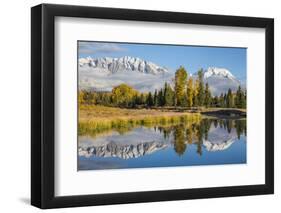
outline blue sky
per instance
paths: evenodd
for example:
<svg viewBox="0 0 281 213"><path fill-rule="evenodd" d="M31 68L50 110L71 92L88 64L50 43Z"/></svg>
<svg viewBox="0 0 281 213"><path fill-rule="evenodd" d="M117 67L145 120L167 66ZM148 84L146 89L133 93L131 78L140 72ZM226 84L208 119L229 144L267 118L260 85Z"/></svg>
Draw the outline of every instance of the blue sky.
<svg viewBox="0 0 281 213"><path fill-rule="evenodd" d="M195 73L201 68L205 69L212 66L217 67L226 68L241 81L246 81L246 56L247 48L231 48L195 46L152 44L119 43L79 41L78 44L78 52L79 58L90 56L94 58L107 57L120 57L127 56L138 57L142 59L150 61L158 65L166 67L174 71L180 66L184 66L189 73Z"/></svg>

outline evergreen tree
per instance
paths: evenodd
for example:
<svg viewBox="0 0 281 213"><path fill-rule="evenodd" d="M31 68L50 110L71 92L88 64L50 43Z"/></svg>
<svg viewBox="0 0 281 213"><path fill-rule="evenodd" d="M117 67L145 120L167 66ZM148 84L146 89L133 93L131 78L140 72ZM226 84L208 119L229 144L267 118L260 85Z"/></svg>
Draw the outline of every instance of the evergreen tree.
<svg viewBox="0 0 281 213"><path fill-rule="evenodd" d="M211 97L212 99L211 94L211 92L210 92L208 83L207 82L205 86L204 97L204 105L208 108L209 107L211 103Z"/></svg>
<svg viewBox="0 0 281 213"><path fill-rule="evenodd" d="M188 107L192 107L193 106L194 92L193 84L193 80L191 77L188 79L187 86L187 90L186 94L187 98L187 105Z"/></svg>
<svg viewBox="0 0 281 213"><path fill-rule="evenodd" d="M225 108L225 102L224 95L222 92L219 98L219 106L223 108L224 106Z"/></svg>
<svg viewBox="0 0 281 213"><path fill-rule="evenodd" d="M131 107L134 108L138 105L138 94L134 94L136 95L132 98L131 105Z"/></svg>
<svg viewBox="0 0 281 213"><path fill-rule="evenodd" d="M178 106L182 106L184 105L185 95L185 88L187 77L187 73L185 69L182 66L176 71L175 76L175 105Z"/></svg>
<svg viewBox="0 0 281 213"><path fill-rule="evenodd" d="M232 108L234 106L233 95L231 90L229 87L228 92L226 98L226 107L228 108Z"/></svg>
<svg viewBox="0 0 281 213"><path fill-rule="evenodd" d="M163 106L164 104L164 98L163 91L161 88L158 94L157 100L158 104L158 106Z"/></svg>
<svg viewBox="0 0 281 213"><path fill-rule="evenodd" d="M141 95L139 97L140 105L144 105L146 100L145 101L145 96L142 92Z"/></svg>
<svg viewBox="0 0 281 213"><path fill-rule="evenodd" d="M151 92L149 92L147 98L146 103L148 107L154 106L153 105L153 98Z"/></svg>
<svg viewBox="0 0 281 213"><path fill-rule="evenodd" d="M213 97L211 105L213 106L211 107L218 107L219 105L219 98L220 97L216 96L214 97Z"/></svg>
<svg viewBox="0 0 281 213"><path fill-rule="evenodd" d="M224 107L227 107L227 94L225 92L224 97Z"/></svg>
<svg viewBox="0 0 281 213"><path fill-rule="evenodd" d="M241 88L241 86L239 86L236 93L235 102L235 106L238 108L245 108L246 106L246 101L244 93Z"/></svg>
<svg viewBox="0 0 281 213"><path fill-rule="evenodd" d="M204 89L203 74L203 69L200 69L198 72L198 78L199 82L198 91L198 105L201 106L204 104Z"/></svg>
<svg viewBox="0 0 281 213"><path fill-rule="evenodd" d="M199 92L199 82L198 78L195 82L193 93L193 106L197 107L198 106L199 106L198 94Z"/></svg>
<svg viewBox="0 0 281 213"><path fill-rule="evenodd" d="M236 92L236 94L234 100L235 106L238 108L242 108L240 107L241 99L241 91L242 93L241 89L240 84Z"/></svg>
<svg viewBox="0 0 281 213"><path fill-rule="evenodd" d="M172 106L173 104L174 97L174 93L172 89L168 83L166 82L165 81L164 90L164 105L167 106Z"/></svg>
<svg viewBox="0 0 281 213"><path fill-rule="evenodd" d="M243 100L244 98L242 108L246 108L247 106L247 91L245 90L243 94Z"/></svg>
<svg viewBox="0 0 281 213"><path fill-rule="evenodd" d="M153 97L154 102L153 100L154 103L154 106L158 106L158 93L156 89Z"/></svg>

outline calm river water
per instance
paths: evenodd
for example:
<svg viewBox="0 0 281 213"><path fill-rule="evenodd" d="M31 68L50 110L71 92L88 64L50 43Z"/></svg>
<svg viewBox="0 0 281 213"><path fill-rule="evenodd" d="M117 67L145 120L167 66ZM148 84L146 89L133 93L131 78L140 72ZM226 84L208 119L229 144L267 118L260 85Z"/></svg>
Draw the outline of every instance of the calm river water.
<svg viewBox="0 0 281 213"><path fill-rule="evenodd" d="M242 164L246 163L246 120L220 119L203 119L198 123L159 126L149 127L141 126L131 129L126 132L111 131L95 136L84 135L78 137L78 170L120 169L125 168L138 168L161 167L210 165L233 164Z"/></svg>

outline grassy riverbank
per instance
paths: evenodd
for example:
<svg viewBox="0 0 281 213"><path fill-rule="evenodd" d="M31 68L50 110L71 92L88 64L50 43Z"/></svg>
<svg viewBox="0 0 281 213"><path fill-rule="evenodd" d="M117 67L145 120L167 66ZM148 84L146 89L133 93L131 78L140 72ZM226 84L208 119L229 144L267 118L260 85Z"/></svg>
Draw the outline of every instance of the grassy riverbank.
<svg viewBox="0 0 281 213"><path fill-rule="evenodd" d="M155 125L161 125L161 126L191 122L196 122L200 121L201 117L200 113L183 112L179 112L168 110L162 109L124 109L111 107L99 106L88 106L84 105L79 107L79 134L95 134L110 130L126 131L131 128L138 126L144 126L151 127Z"/></svg>

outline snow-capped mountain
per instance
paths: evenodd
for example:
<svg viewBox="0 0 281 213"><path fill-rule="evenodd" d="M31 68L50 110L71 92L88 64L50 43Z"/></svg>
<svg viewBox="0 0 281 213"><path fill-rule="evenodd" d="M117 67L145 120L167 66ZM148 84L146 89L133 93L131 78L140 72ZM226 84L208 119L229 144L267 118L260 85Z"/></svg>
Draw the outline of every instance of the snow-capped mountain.
<svg viewBox="0 0 281 213"><path fill-rule="evenodd" d="M218 95L218 97L221 93L225 93L227 92L229 88L233 91L236 91L239 86L240 85L243 89L244 87L244 86L229 70L222 68L209 67L204 73L204 81L209 84L211 90L213 95Z"/></svg>
<svg viewBox="0 0 281 213"><path fill-rule="evenodd" d="M165 82L171 83L173 75L168 69L157 65L155 63L144 60L137 58L126 56L119 58L99 58L95 59L90 57L84 58L79 58L79 85L80 89L85 89L103 91L111 91L113 87L122 84L120 83L125 83L129 85L142 92L153 91L162 88Z"/></svg>
<svg viewBox="0 0 281 213"><path fill-rule="evenodd" d="M215 67L210 67L203 71L203 78L204 82L209 84L210 89L213 95L218 95L218 96L222 93L226 93L230 87L231 91L236 91L239 85L243 88L244 88L244 86L228 69ZM196 73L193 77L195 79L198 77Z"/></svg>
<svg viewBox="0 0 281 213"><path fill-rule="evenodd" d="M219 77L231 79L235 81L236 81L236 79L229 70L225 69L225 68L209 67L204 73L204 77L205 79L216 76L217 77Z"/></svg>
<svg viewBox="0 0 281 213"><path fill-rule="evenodd" d="M133 71L143 73L156 75L159 74L167 73L169 71L165 68L159 66L151 62L143 60L142 59L128 56L124 56L126 57L116 58L109 58L109 57L94 59L90 57L84 58L80 58L79 61L79 66L82 68L86 68L99 69L99 71L103 71L104 72L113 74L119 72L129 71Z"/></svg>
<svg viewBox="0 0 281 213"><path fill-rule="evenodd" d="M147 92L149 91L154 92L154 90L162 88L165 82L172 84L174 76L174 71L173 71L149 61L143 60L139 58L127 56L119 58L111 58L107 57L101 58L94 58L88 57L79 59L79 88L81 89L103 91L111 91L113 87L123 83L127 84L142 92ZM223 92L224 94L229 88L233 91L236 91L239 85L244 87L230 71L224 68L210 67L203 71L204 82L209 84L210 89L213 95L219 95ZM191 76L195 79L199 76L195 74Z"/></svg>

